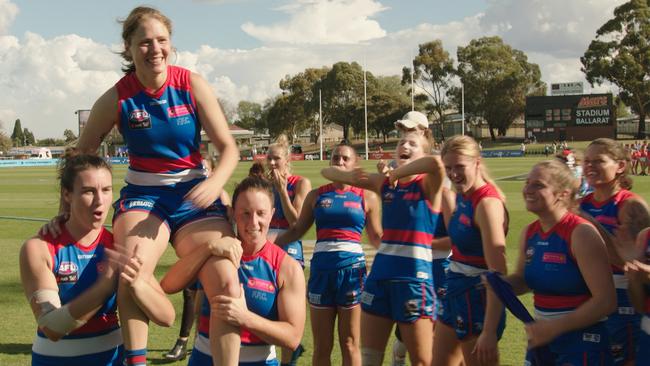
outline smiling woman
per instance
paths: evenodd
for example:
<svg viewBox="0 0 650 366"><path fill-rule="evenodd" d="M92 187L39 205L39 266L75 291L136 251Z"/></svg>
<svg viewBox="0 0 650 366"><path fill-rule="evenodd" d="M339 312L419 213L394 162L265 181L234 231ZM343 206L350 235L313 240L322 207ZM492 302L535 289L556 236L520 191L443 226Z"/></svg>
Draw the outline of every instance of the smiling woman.
<svg viewBox="0 0 650 366"><path fill-rule="evenodd" d="M220 294L233 295L239 292L236 270L241 249L227 241L218 241L225 236L233 236L218 196L235 167L238 159L237 148L228 130L226 119L209 85L202 77L188 70L168 64L174 49L171 41L172 21L159 11L149 7L136 7L122 23L123 56L125 76L99 98L91 110L88 121L79 138L78 147L84 153L95 153L104 138L114 126L119 127L129 150L129 168L119 200L114 204L114 233L118 249L129 257L137 258L138 276L157 285L153 272L168 243L172 243L178 256L183 258L192 253L205 252L211 253L202 259L199 275L209 298ZM173 323L174 313L161 318L154 312L160 308L147 306L151 299L120 285L118 289L118 305L122 322L126 365L145 365L149 319L165 327ZM216 318L210 324L216 365L236 365L238 352L224 352L237 348L240 342L238 328ZM200 150L200 132L202 128L220 152L220 162L213 175L207 176L203 168ZM223 243L222 250L210 250Z"/></svg>

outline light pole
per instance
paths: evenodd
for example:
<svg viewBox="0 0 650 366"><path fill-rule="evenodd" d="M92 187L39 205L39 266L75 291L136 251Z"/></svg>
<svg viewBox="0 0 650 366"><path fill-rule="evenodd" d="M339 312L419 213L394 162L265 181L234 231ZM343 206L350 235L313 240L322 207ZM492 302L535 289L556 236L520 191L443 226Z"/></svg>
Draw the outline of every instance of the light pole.
<svg viewBox="0 0 650 366"><path fill-rule="evenodd" d="M367 107L367 78L366 74L367 72L366 67L367 69L365 54L364 57L364 114L365 136L365 160L368 160L369 156L368 149L368 128Z"/></svg>
<svg viewBox="0 0 650 366"><path fill-rule="evenodd" d="M461 116L462 122L461 129L461 133L464 137L465 133L465 117L464 98L464 85L461 78Z"/></svg>
<svg viewBox="0 0 650 366"><path fill-rule="evenodd" d="M323 137L322 116L322 96L321 89L319 89L319 122L320 130L319 134L320 144L320 161L324 160L323 153Z"/></svg>

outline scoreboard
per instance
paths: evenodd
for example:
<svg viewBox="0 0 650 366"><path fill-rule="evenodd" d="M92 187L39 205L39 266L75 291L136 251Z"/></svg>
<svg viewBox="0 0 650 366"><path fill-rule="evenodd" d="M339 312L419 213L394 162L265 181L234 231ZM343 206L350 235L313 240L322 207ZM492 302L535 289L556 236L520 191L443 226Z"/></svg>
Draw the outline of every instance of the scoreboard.
<svg viewBox="0 0 650 366"><path fill-rule="evenodd" d="M549 96L532 96L526 98L525 126L527 138L535 138L540 141L567 140L589 140L601 137L615 138L615 114L612 94L583 94L579 95Z"/></svg>

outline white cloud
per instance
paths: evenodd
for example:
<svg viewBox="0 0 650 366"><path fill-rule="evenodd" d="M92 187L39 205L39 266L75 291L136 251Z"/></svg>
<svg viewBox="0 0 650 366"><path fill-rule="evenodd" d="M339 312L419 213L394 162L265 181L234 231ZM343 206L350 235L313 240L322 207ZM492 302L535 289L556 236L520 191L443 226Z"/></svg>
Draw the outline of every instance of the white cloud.
<svg viewBox="0 0 650 366"><path fill-rule="evenodd" d="M0 0L0 35L5 35L9 27L10 27L19 11L18 7L9 0Z"/></svg>
<svg viewBox="0 0 650 366"><path fill-rule="evenodd" d="M386 8L377 1L371 0L332 0L328 1L294 0L293 2L277 9L289 14L290 18L287 22L270 25L258 25L248 22L242 25L242 30L248 34L264 42L273 43L308 44L352 44L385 36L386 34L378 22L369 18L386 9Z"/></svg>
<svg viewBox="0 0 650 366"><path fill-rule="evenodd" d="M7 130L12 129L14 119L20 118L23 126L30 129L37 138L62 136L62 131L67 128L77 131L75 110L90 108L98 96L119 79L119 58L107 46L96 43L91 40L74 35L59 36L52 39L46 39L34 33L26 33L23 40L10 36L0 36L0 87L3 91L3 97L0 101L0 119Z"/></svg>
<svg viewBox="0 0 650 366"><path fill-rule="evenodd" d="M409 65L416 53L419 44L440 38L446 50L455 58L457 47L466 45L473 38L495 35L503 36L505 42L527 53L530 61L539 64L544 82L584 81L579 59L596 29L610 17L614 2L609 0L572 0L570 6L558 6L559 0L546 0L555 5L546 7L545 2L529 0L520 6L516 0L496 0L491 2L485 14L478 14L444 24L422 24L354 44L335 42L324 44L272 44L252 49L222 49L204 46L194 52L180 51L175 63L200 73L215 89L218 96L234 104L242 100L261 102L279 93L278 83L284 76L298 73L309 67L329 66L338 61L356 61L363 65L365 58L368 70L377 75L400 75L402 67ZM75 110L90 108L96 99L121 77L119 56L113 52L119 46L107 46L76 35L67 35L48 39L36 34L28 33L21 38L0 35L0 90L4 91L0 103L0 118L6 131L10 131L16 118L20 118L23 125L33 131L37 138L60 137L66 128L77 131ZM299 29L294 20L301 14L309 13L310 6L304 0L293 3L292 19L285 27L295 34ZM564 28L568 33L563 37L560 22L570 22L565 13L577 14L578 8L590 16ZM530 27L518 20L531 16L534 10L525 10L526 6L539 10L541 18L554 21L531 20ZM373 4L381 8L377 1L356 0L344 4ZM334 39L344 33L337 31L326 36ZM572 27L577 27L585 34L571 33ZM365 20L377 12L366 12ZM603 91L609 87L597 87L594 91ZM343 4L341 0L326 2ZM552 38L552 42L544 40L545 36ZM591 90L585 82L587 92Z"/></svg>
<svg viewBox="0 0 650 366"><path fill-rule="evenodd" d="M491 0L484 16L481 20L482 29L496 30L509 44L518 49L534 52L547 53L559 57L578 57L582 55L588 46L589 42L595 37L597 29L613 16L613 9L627 0Z"/></svg>

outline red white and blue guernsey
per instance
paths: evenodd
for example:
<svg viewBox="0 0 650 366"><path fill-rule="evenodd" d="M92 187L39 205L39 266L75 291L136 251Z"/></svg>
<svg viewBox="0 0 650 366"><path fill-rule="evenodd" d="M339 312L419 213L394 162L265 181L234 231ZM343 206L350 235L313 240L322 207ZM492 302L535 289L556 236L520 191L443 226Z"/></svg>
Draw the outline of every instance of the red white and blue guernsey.
<svg viewBox="0 0 650 366"><path fill-rule="evenodd" d="M261 250L255 254L242 256L241 265L238 271L240 283L243 285L247 306L249 310L267 319L278 320L278 310L277 297L279 293L278 278L279 271L286 254L281 248L268 241ZM268 344L247 329L241 328L240 365L252 366L263 365L277 365L275 346ZM204 298L199 324L199 331L188 366L212 366L209 336L209 329L210 307L208 300Z"/></svg>
<svg viewBox="0 0 650 366"><path fill-rule="evenodd" d="M269 233L274 233L279 235L289 229L290 225L285 216L282 206L281 199L277 191L274 190L274 203L275 211L269 227ZM289 243L284 247L285 251L292 257L297 260L300 264L304 266L304 260L302 244L302 240L298 240ZM292 175L287 178L287 192L292 203L295 197L297 184L303 177L296 175Z"/></svg>
<svg viewBox="0 0 650 366"><path fill-rule="evenodd" d="M591 298L591 294L573 254L571 236L576 227L583 224L591 225L588 221L568 211L554 227L545 232L538 220L528 226L525 238L525 260L524 277L527 285L533 292L536 319L555 319L574 311ZM609 337L603 320L582 329L572 331L560 335L548 345L555 356L557 365L571 364L600 365L612 363L609 351Z"/></svg>
<svg viewBox="0 0 650 366"><path fill-rule="evenodd" d="M645 300L645 312L641 322L641 331L639 335L636 359L636 364L640 365L650 359L650 284L644 284ZM650 230L648 230L645 241L645 263L650 265Z"/></svg>
<svg viewBox="0 0 650 366"><path fill-rule="evenodd" d="M433 282L431 243L433 239L440 213L433 210L423 185L425 175L418 175L407 183L398 183L396 187L392 187L386 178L381 188L383 233L381 244L374 260L368 280L399 280Z"/></svg>
<svg viewBox="0 0 650 366"><path fill-rule="evenodd" d="M611 314L606 321L610 337L611 352L616 366L623 365L628 360L633 360L640 328L641 316L635 312L627 294L628 282L621 267L612 265L614 283L617 294L617 311ZM638 197L633 193L627 190L622 189L607 200L600 202L596 200L592 192L581 200L580 208L592 216L608 232L613 235L620 224L618 217L622 206L628 200Z"/></svg>
<svg viewBox="0 0 650 366"><path fill-rule="evenodd" d="M198 119L197 110L191 87L191 71L179 67L168 66L166 82L158 91L147 90L139 81L135 73L129 73L116 84L118 100L119 128L127 145L129 153L129 169L125 179L127 183L143 186L153 186L170 185L204 177L200 147L200 134L201 126Z"/></svg>
<svg viewBox="0 0 650 366"><path fill-rule="evenodd" d="M106 301L98 312L83 326L73 331L56 342L50 341L39 329L32 348L32 365L121 365L122 351L122 341L116 309L116 297L114 293ZM44 238L52 259L52 270L57 282L61 303L65 305L88 289L97 281L104 257L104 248L113 248L113 237L109 231L103 229L93 243L86 247L79 245L65 229L57 238L49 235Z"/></svg>
<svg viewBox="0 0 650 366"><path fill-rule="evenodd" d="M449 278L461 276L468 276L473 277L478 275L487 270L487 264L484 256L481 233L475 221L476 208L482 199L487 198L497 198L502 201L500 194L492 184L487 183L477 189L469 195L456 194L456 208L450 219L448 230L448 234L451 239L452 245L452 253L450 258L449 273Z"/></svg>
<svg viewBox="0 0 650 366"><path fill-rule="evenodd" d="M336 270L356 265L361 266L366 264L361 244L361 237L366 221L364 194L364 190L356 187L350 187L343 189L338 189L331 183L318 188L318 194L313 211L314 218L316 225L316 235L317 239L311 264L312 270Z"/></svg>

